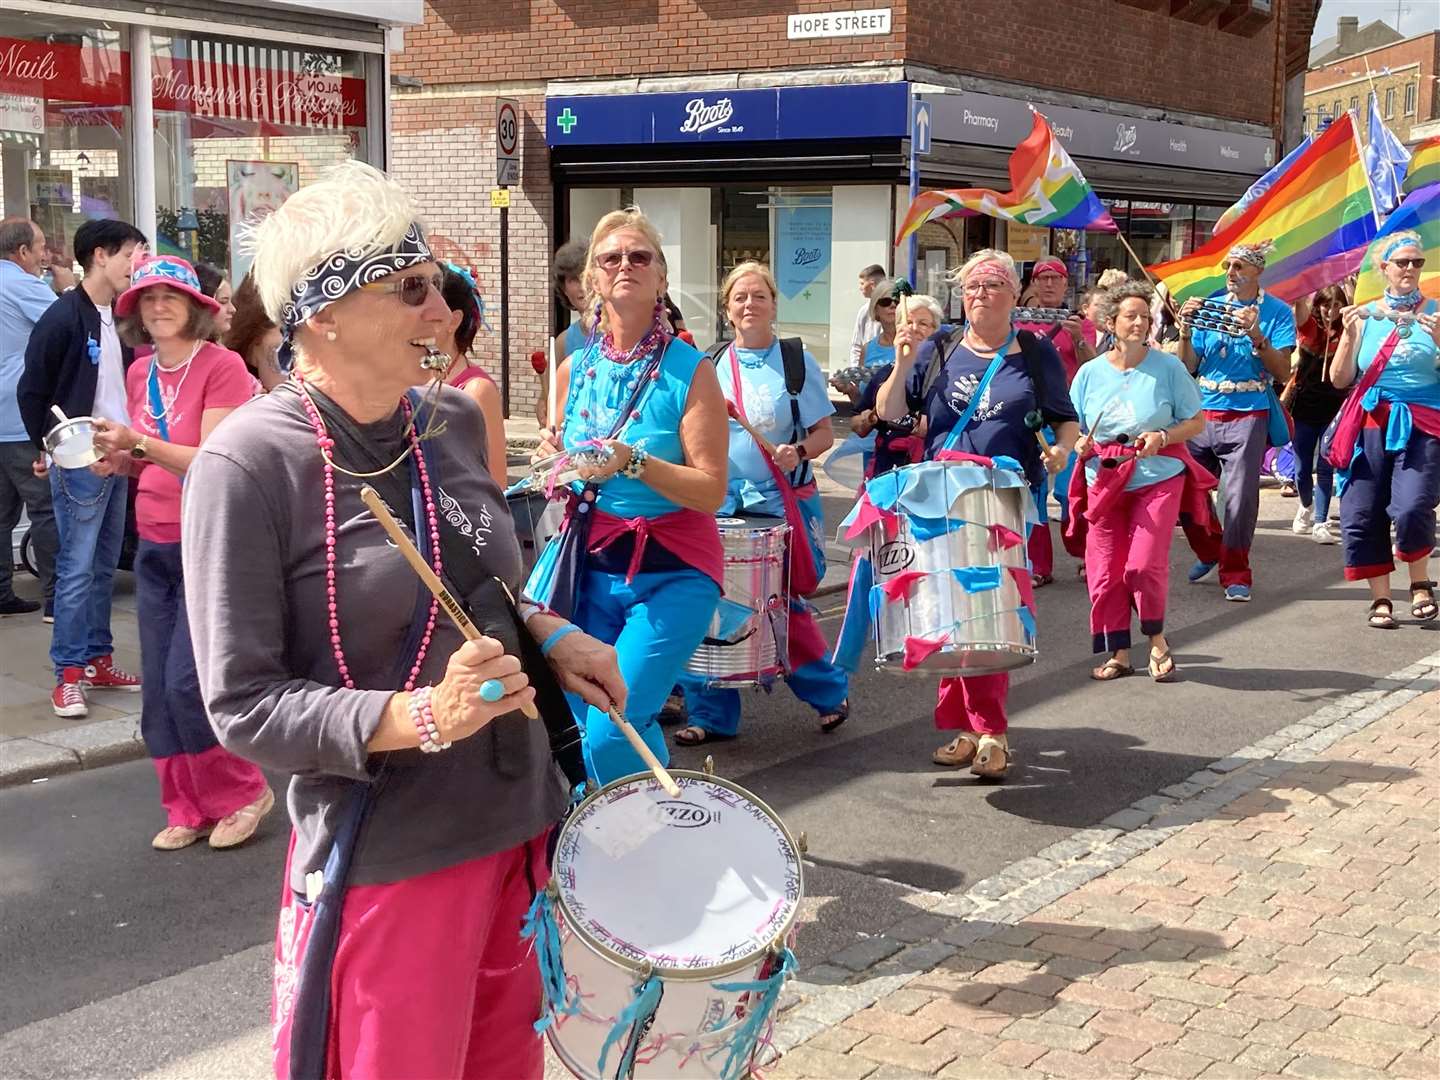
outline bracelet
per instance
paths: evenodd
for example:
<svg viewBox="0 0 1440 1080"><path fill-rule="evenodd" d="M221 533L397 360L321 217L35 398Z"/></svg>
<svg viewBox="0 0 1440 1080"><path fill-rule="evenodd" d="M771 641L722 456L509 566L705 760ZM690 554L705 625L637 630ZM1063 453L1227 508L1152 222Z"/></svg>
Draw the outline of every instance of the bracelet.
<svg viewBox="0 0 1440 1080"><path fill-rule="evenodd" d="M559 641L571 633L578 631L579 627L572 623L567 623L552 631L540 646L541 655L547 657Z"/></svg>
<svg viewBox="0 0 1440 1080"><path fill-rule="evenodd" d="M428 685L412 691L408 700L408 712L419 733L419 748L425 753L437 753L449 749L453 744L449 741L441 741L439 731L434 719L431 700L433 688Z"/></svg>
<svg viewBox="0 0 1440 1080"><path fill-rule="evenodd" d="M628 478L637 480L641 478L649 455L643 447L637 445L631 447L630 461L620 470L622 475Z"/></svg>
<svg viewBox="0 0 1440 1080"><path fill-rule="evenodd" d="M1169 443L1169 435L1167 429L1160 429L1159 432L1161 443L1161 449L1168 447Z"/></svg>

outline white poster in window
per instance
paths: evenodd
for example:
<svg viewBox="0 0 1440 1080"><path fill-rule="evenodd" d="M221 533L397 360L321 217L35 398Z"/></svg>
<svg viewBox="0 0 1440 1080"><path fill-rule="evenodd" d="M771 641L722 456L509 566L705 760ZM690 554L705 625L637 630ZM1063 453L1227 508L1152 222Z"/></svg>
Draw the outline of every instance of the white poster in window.
<svg viewBox="0 0 1440 1080"><path fill-rule="evenodd" d="M44 118L44 98L5 93L0 93L0 130L35 135L43 134L45 125Z"/></svg>
<svg viewBox="0 0 1440 1080"><path fill-rule="evenodd" d="M284 162L229 160L226 165L229 223L230 278L233 287L238 287L253 262L253 231L265 217L280 207L299 187L298 163Z"/></svg>
<svg viewBox="0 0 1440 1080"><path fill-rule="evenodd" d="M832 210L829 206L780 207L775 213L775 276L780 293L779 318L786 323L823 324L829 323Z"/></svg>

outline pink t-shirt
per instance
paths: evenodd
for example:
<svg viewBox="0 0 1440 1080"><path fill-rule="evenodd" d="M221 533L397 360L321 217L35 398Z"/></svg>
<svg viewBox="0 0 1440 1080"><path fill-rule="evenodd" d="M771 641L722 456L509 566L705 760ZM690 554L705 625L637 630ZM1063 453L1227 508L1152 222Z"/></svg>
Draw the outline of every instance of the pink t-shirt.
<svg viewBox="0 0 1440 1080"><path fill-rule="evenodd" d="M1067 385L1073 381L1080 365L1075 343L1067 329L1058 329L1052 324L1043 324L1023 322L1016 322L1016 328L1029 330L1041 337L1048 337L1059 352L1066 375ZM1082 334L1092 349L1097 341L1095 324L1091 320L1082 318Z"/></svg>
<svg viewBox="0 0 1440 1080"><path fill-rule="evenodd" d="M207 341L186 366L172 371L156 368L164 419L168 427L168 443L192 447L200 444L203 413L208 409L233 409L254 397L254 381L239 354ZM142 539L158 543L180 542L181 479L153 462L145 462L140 472L136 500L137 531ZM159 424L151 414L148 387L152 355L137 358L126 373L127 400L134 430L153 439L161 438Z"/></svg>

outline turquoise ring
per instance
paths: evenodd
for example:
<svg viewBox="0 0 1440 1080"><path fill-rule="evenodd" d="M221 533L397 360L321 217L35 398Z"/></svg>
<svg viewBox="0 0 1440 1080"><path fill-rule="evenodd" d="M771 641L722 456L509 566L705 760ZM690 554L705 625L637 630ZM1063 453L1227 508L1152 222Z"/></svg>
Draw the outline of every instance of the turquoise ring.
<svg viewBox="0 0 1440 1080"><path fill-rule="evenodd" d="M505 689L502 682L496 679L488 679L480 685L479 696L485 701L491 703L499 701L505 694Z"/></svg>

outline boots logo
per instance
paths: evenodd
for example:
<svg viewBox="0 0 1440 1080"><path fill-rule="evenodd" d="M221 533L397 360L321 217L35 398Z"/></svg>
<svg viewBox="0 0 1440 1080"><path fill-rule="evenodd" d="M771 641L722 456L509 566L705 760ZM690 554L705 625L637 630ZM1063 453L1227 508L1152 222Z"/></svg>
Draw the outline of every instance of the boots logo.
<svg viewBox="0 0 1440 1080"><path fill-rule="evenodd" d="M1117 136L1113 152L1122 153L1127 152L1134 148L1138 140L1138 125L1121 122L1116 125Z"/></svg>
<svg viewBox="0 0 1440 1080"><path fill-rule="evenodd" d="M687 118L679 129L681 133L700 133L718 128L727 123L735 115L731 98L723 98L711 105L707 105L703 96L689 101L686 106Z"/></svg>

